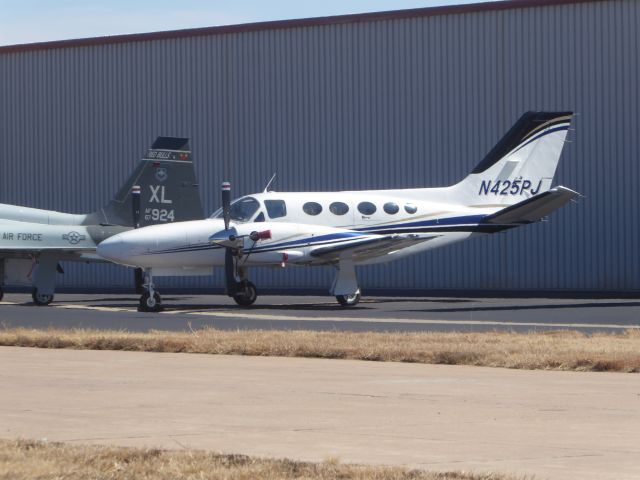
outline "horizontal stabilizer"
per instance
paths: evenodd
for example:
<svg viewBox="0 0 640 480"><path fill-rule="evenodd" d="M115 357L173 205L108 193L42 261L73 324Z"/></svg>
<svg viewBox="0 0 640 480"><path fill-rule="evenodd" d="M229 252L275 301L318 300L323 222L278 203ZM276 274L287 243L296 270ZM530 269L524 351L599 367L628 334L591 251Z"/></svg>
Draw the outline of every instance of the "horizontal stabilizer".
<svg viewBox="0 0 640 480"><path fill-rule="evenodd" d="M361 261L382 256L403 248L423 242L436 237L426 237L413 234L396 234L371 238L367 238L345 244L335 245L316 248L310 253L312 257L315 257L325 262L333 262L338 260L345 255L350 256L357 261Z"/></svg>
<svg viewBox="0 0 640 480"><path fill-rule="evenodd" d="M578 193L565 187L560 186L529 198L523 201L505 208L495 213L484 218L482 223L499 224L526 224L535 222L540 220L554 211L560 208L580 195Z"/></svg>

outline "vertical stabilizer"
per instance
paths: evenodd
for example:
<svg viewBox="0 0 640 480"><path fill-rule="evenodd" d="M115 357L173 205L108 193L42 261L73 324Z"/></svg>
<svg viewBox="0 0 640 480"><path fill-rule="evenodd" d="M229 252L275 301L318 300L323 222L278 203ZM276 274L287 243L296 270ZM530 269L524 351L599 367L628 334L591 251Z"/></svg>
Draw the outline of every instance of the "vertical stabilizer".
<svg viewBox="0 0 640 480"><path fill-rule="evenodd" d="M140 186L140 213L139 226L202 219L204 217L190 149L186 138L158 137L146 154L112 200L100 210L87 216L84 224L95 224L116 225L133 227L133 208L131 190L133 186Z"/></svg>
<svg viewBox="0 0 640 480"><path fill-rule="evenodd" d="M551 186L570 125L573 116L572 112L526 112L511 129L464 180L452 187L457 198L468 205L483 205L487 204L510 205L549 190Z"/></svg>

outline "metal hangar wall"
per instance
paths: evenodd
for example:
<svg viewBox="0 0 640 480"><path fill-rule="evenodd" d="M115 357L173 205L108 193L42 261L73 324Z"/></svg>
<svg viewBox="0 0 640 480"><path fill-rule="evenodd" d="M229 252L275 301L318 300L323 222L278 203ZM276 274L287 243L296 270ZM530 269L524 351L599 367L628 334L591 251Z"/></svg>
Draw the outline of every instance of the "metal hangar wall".
<svg viewBox="0 0 640 480"><path fill-rule="evenodd" d="M474 240L384 266L361 268L359 275L363 289L432 290L601 291L632 292L640 289L640 216L638 212L639 161L640 1L523 0L144 34L0 47L0 202L71 212L94 211L109 199L157 135L190 136L205 209L212 212L218 205L221 180L232 180L235 196L262 190L273 172L277 172L276 190L337 190L441 186L454 183L467 174L525 110L572 110L578 113L555 180L584 194L585 198L551 216L548 222ZM110 288L130 285L131 273L113 265L68 265L60 287ZM329 288L332 273L326 269L284 269L252 272L259 288ZM163 279L160 287L221 287L221 276Z"/></svg>

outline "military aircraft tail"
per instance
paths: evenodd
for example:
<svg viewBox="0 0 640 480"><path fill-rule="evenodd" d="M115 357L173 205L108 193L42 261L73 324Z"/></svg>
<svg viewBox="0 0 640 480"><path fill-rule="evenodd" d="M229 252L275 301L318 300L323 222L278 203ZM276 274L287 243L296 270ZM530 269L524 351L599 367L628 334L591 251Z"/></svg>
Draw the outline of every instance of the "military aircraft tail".
<svg viewBox="0 0 640 480"><path fill-rule="evenodd" d="M573 115L573 112L526 112L466 178L452 187L456 196L468 205L512 205L549 190L553 180Z"/></svg>
<svg viewBox="0 0 640 480"><path fill-rule="evenodd" d="M134 226L132 187L140 186L139 227L155 224L202 219L204 215L193 165L191 152L186 138L158 137L135 169L121 187L113 199L98 211L88 215L83 223L87 225L93 224L116 225L129 227Z"/></svg>

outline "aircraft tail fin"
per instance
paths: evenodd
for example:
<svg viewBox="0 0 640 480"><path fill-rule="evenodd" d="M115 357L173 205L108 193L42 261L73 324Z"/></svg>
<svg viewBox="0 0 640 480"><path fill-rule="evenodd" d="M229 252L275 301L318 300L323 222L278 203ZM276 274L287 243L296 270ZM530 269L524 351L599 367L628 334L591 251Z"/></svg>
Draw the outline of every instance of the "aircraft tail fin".
<svg viewBox="0 0 640 480"><path fill-rule="evenodd" d="M573 115L573 112L526 112L465 179L453 186L455 193L469 205L511 205L533 196L549 190L553 180Z"/></svg>
<svg viewBox="0 0 640 480"><path fill-rule="evenodd" d="M123 184L113 199L108 202L101 210L87 216L86 224L100 224L133 227L133 207L131 191L133 186L140 186L140 227L154 224L193 220L205 218L201 202L190 149L186 138L166 137L158 137L134 170Z"/></svg>

